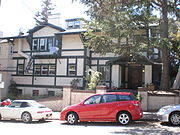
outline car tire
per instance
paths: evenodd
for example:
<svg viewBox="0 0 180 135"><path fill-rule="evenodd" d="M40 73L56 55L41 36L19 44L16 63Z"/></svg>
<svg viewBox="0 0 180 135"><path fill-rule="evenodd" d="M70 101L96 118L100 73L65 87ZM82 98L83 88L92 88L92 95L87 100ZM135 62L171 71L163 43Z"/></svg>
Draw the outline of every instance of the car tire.
<svg viewBox="0 0 180 135"><path fill-rule="evenodd" d="M119 124L123 125L127 125L131 122L131 118L132 119L130 114L127 112L120 112L117 116L117 120Z"/></svg>
<svg viewBox="0 0 180 135"><path fill-rule="evenodd" d="M169 118L169 122L173 125L177 126L180 125L180 112L175 112L171 114Z"/></svg>
<svg viewBox="0 0 180 135"><path fill-rule="evenodd" d="M24 112L21 117L21 118L24 123L28 123L32 121L32 117L30 113L28 112Z"/></svg>
<svg viewBox="0 0 180 135"><path fill-rule="evenodd" d="M0 113L0 122L2 119L2 117Z"/></svg>
<svg viewBox="0 0 180 135"><path fill-rule="evenodd" d="M76 113L71 112L71 114L70 112L67 116L67 122L71 125L77 124L78 120L78 117Z"/></svg>

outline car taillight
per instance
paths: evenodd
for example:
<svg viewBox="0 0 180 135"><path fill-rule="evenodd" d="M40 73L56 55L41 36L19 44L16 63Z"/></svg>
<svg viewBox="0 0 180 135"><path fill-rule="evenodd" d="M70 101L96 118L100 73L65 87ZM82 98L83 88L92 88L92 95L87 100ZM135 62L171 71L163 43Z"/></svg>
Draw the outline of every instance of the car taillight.
<svg viewBox="0 0 180 135"><path fill-rule="evenodd" d="M36 113L44 113L44 111L39 111Z"/></svg>
<svg viewBox="0 0 180 135"><path fill-rule="evenodd" d="M136 106L140 106L140 103L136 101L137 102L132 103Z"/></svg>
<svg viewBox="0 0 180 135"><path fill-rule="evenodd" d="M39 111L36 113L49 113L53 111L51 111Z"/></svg>

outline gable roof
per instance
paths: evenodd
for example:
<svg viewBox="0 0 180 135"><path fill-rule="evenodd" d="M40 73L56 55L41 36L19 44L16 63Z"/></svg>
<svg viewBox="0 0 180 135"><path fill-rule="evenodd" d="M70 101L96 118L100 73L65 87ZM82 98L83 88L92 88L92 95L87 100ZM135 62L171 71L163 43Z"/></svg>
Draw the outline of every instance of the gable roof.
<svg viewBox="0 0 180 135"><path fill-rule="evenodd" d="M153 62L149 60L146 56L138 54L134 53L136 54L131 55L133 56L122 55L118 57L116 57L106 62L108 65L112 65L125 64L134 63L139 64L143 64L150 65L154 64Z"/></svg>
<svg viewBox="0 0 180 135"><path fill-rule="evenodd" d="M48 26L57 30L61 31L61 32L66 30L58 26L48 23L43 23L43 24L35 26L34 28L29 30L28 33L33 33L47 26Z"/></svg>

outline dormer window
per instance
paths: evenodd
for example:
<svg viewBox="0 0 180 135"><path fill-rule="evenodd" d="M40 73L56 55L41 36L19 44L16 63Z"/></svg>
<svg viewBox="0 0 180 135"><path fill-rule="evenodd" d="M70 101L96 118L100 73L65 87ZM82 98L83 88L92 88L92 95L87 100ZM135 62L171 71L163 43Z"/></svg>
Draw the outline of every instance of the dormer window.
<svg viewBox="0 0 180 135"><path fill-rule="evenodd" d="M66 20L67 24L67 29L77 29L81 27L81 23L79 19L68 19Z"/></svg>
<svg viewBox="0 0 180 135"><path fill-rule="evenodd" d="M58 47L59 43L57 39L54 37L39 37L39 38L37 37L33 39L32 50L32 51L39 52L51 51L53 49L54 52L55 50L58 51Z"/></svg>

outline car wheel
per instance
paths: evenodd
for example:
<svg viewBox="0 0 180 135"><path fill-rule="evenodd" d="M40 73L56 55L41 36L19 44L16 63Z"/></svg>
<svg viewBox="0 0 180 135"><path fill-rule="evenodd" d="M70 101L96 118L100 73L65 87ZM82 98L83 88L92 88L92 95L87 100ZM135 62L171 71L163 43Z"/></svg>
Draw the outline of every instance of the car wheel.
<svg viewBox="0 0 180 135"><path fill-rule="evenodd" d="M117 119L118 123L120 123L122 125L128 125L130 123L131 119L131 117L129 113L125 112L120 112L118 115Z"/></svg>
<svg viewBox="0 0 180 135"><path fill-rule="evenodd" d="M78 117L76 113L69 113L67 116L67 122L72 125L77 123L78 121Z"/></svg>
<svg viewBox="0 0 180 135"><path fill-rule="evenodd" d="M0 113L0 122L2 119L2 117Z"/></svg>
<svg viewBox="0 0 180 135"><path fill-rule="evenodd" d="M169 118L169 122L174 125L180 125L180 112L175 112L171 114Z"/></svg>
<svg viewBox="0 0 180 135"><path fill-rule="evenodd" d="M24 112L21 117L22 121L25 123L31 122L32 120L31 114L27 112Z"/></svg>

